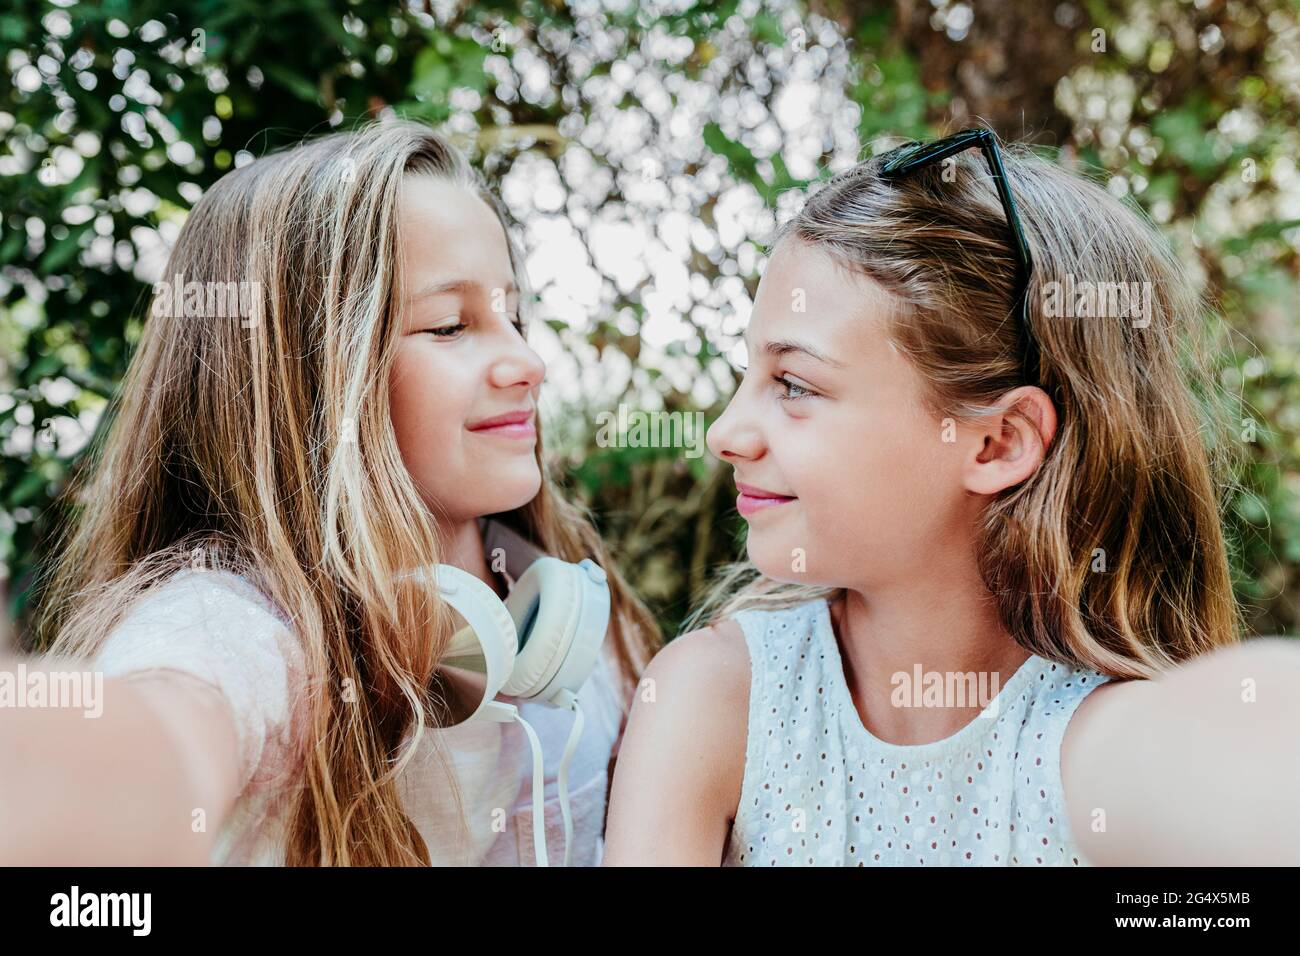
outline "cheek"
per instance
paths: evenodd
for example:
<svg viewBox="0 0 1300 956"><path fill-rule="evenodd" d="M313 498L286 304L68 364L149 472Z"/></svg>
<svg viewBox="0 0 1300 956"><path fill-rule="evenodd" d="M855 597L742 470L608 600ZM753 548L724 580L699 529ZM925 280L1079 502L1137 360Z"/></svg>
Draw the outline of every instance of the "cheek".
<svg viewBox="0 0 1300 956"><path fill-rule="evenodd" d="M395 360L389 391L394 434L406 468L425 501L453 520L510 510L526 504L540 490L541 474L533 454L465 432L465 424L482 412L473 405L483 392L487 373L460 354L455 362L444 360L412 342L403 344Z"/></svg>
<svg viewBox="0 0 1300 956"><path fill-rule="evenodd" d="M390 400L394 433L403 458L417 483L427 487L454 468L462 449L461 433L467 412L465 396L471 394L467 383L459 380L454 369L444 369L414 343L404 344L396 358L390 383Z"/></svg>
<svg viewBox="0 0 1300 956"><path fill-rule="evenodd" d="M956 446L942 443L940 425L915 414L856 416L853 421L836 422L832 435L823 438L791 464L798 473L790 478L800 497L807 527L800 532L821 545L815 548L820 564L824 559L842 567L845 561L858 565L880 559L882 555L907 553L945 524L953 503L948 498L957 484L954 477ZM814 562L810 546L810 569Z"/></svg>

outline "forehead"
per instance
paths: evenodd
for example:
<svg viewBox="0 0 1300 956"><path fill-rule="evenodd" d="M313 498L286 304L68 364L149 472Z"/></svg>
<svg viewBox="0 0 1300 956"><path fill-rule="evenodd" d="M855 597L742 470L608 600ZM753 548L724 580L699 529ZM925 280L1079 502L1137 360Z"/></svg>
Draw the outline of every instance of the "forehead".
<svg viewBox="0 0 1300 956"><path fill-rule="evenodd" d="M889 295L878 284L840 264L826 251L794 237L781 239L769 260L757 292L752 318L745 336L751 355L766 342L788 337L801 339L844 364L856 364L888 347L887 322L891 307Z"/></svg>
<svg viewBox="0 0 1300 956"><path fill-rule="evenodd" d="M412 281L451 274L488 285L506 285L511 277L509 249L502 223L486 202L467 187L426 175L409 175L403 178L399 207L403 262Z"/></svg>

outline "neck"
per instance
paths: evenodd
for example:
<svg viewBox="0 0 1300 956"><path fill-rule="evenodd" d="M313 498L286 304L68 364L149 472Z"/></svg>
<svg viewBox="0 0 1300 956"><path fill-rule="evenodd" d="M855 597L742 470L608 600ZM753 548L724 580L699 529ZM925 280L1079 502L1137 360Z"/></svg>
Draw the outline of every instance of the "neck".
<svg viewBox="0 0 1300 956"><path fill-rule="evenodd" d="M884 584L845 589L844 598L831 604L831 617L844 666L845 679L862 723L874 736L891 743L916 744L946 739L974 719L1030 655L1001 627L991 595L980 578L972 556L928 554L925 569ZM987 689L987 696L943 698L940 706L897 706L890 700L902 687L910 704L918 665L923 676L937 671L944 687L950 686L949 675L976 675L970 687Z"/></svg>
<svg viewBox="0 0 1300 956"><path fill-rule="evenodd" d="M443 529L449 545L449 553L444 557L444 562L462 569L476 576L490 587L501 597L505 597L506 589L503 580L490 569L476 519L471 519Z"/></svg>

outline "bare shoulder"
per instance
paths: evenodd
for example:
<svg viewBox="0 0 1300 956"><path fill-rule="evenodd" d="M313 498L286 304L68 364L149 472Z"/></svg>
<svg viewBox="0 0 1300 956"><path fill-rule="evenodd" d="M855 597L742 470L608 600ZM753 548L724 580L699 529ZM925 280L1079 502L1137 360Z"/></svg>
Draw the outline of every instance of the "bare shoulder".
<svg viewBox="0 0 1300 956"><path fill-rule="evenodd" d="M670 642L653 658L643 678L637 707L644 701L653 701L654 718L650 718L662 735L679 739L710 765L714 787L728 799L728 820L734 815L743 778L750 684L750 660L743 631L734 620L727 620L682 635ZM632 720L638 719L635 707Z"/></svg>
<svg viewBox="0 0 1300 956"><path fill-rule="evenodd" d="M610 865L717 865L722 860L729 828L739 802L743 782L748 724L749 660L743 633L736 623L728 621L684 634L668 643L652 660L642 676L624 737L611 790L605 861Z"/></svg>
<svg viewBox="0 0 1300 956"><path fill-rule="evenodd" d="M1089 742L1098 735L1109 733L1128 709L1150 696L1153 686L1152 681L1138 680L1121 681L1111 680L1095 688L1080 702L1067 726L1062 743L1062 762L1066 760L1067 754L1084 750Z"/></svg>
<svg viewBox="0 0 1300 956"><path fill-rule="evenodd" d="M645 675L665 680L680 688L709 688L716 698L725 698L732 704L738 699L747 704L749 691L750 665L745 638L740 626L733 620L728 619L713 625L683 634L667 644L650 663Z"/></svg>

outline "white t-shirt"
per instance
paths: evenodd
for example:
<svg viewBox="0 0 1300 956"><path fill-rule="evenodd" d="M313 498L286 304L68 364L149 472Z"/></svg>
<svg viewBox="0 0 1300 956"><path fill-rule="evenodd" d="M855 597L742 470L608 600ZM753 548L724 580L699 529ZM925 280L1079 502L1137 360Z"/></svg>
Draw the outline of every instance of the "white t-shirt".
<svg viewBox="0 0 1300 956"><path fill-rule="evenodd" d="M219 834L209 861L217 865L282 865L291 788L302 785L300 749L292 741L303 739L305 675L302 650L283 613L244 578L227 572L185 569L145 594L106 639L92 665L107 678L175 669L218 689L231 706L238 732L241 772L241 795ZM423 837L434 865L535 865L532 831L532 753L521 725L474 721L447 729L426 729L417 751L397 779L404 808ZM617 665L608 641L595 669L578 694L586 722L567 774L574 831L571 866L596 866L602 857L608 764L621 739L623 717L616 689ZM548 856L553 866L563 859L564 836L556 773L575 716L570 711L535 702L513 701L540 737L546 768L545 818ZM454 766L469 832L463 826L433 747L439 736Z"/></svg>

